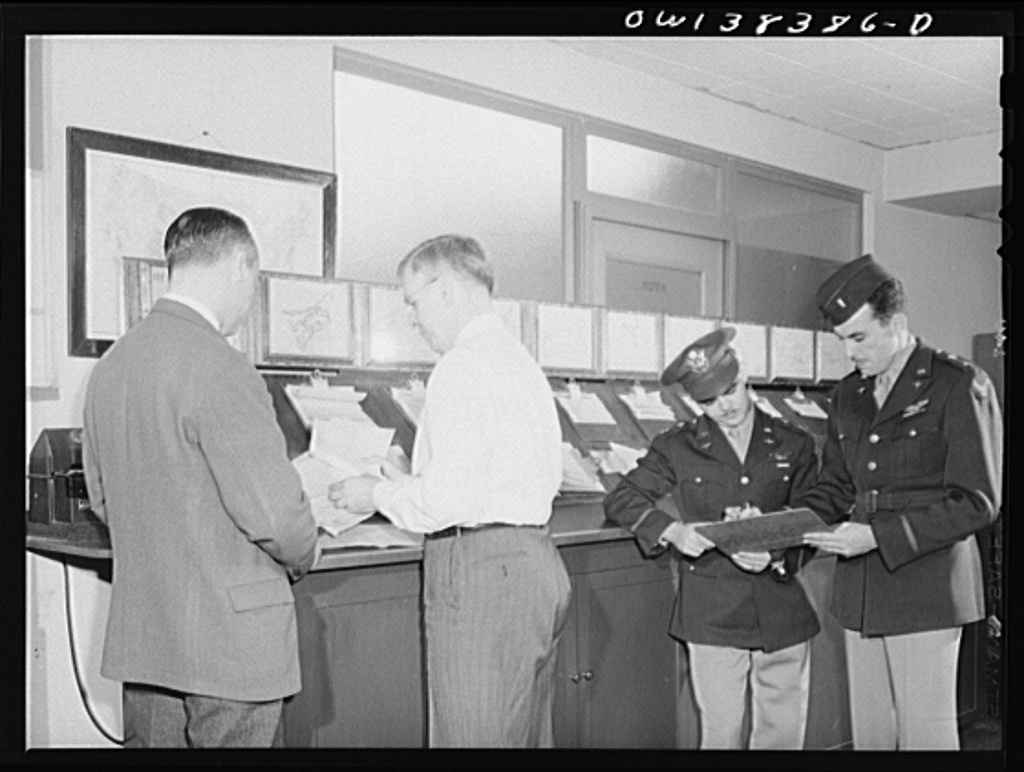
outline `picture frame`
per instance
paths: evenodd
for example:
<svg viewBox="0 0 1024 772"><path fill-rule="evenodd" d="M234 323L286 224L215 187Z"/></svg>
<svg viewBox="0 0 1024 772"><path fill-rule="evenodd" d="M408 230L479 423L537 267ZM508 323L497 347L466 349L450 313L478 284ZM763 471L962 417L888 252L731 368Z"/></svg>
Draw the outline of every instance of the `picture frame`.
<svg viewBox="0 0 1024 772"><path fill-rule="evenodd" d="M166 262L162 260L124 256L122 260L123 289L122 334L145 318L159 299L166 293L168 281ZM255 344L257 323L259 318L258 308L254 304L233 335L226 337L227 342L251 361L255 362Z"/></svg>
<svg viewBox="0 0 1024 772"><path fill-rule="evenodd" d="M118 294L123 283L120 273L124 254L163 261L162 241L168 225L184 210L200 206L217 206L238 214L248 222L260 252L261 268L308 276L333 277L338 179L334 174L189 147L69 126L66 133L67 171L67 240L69 295L69 356L98 357L116 340L124 326Z"/></svg>
<svg viewBox="0 0 1024 772"><path fill-rule="evenodd" d="M354 296L352 283L344 280L261 273L261 351L260 364L305 366L353 364L355 351Z"/></svg>

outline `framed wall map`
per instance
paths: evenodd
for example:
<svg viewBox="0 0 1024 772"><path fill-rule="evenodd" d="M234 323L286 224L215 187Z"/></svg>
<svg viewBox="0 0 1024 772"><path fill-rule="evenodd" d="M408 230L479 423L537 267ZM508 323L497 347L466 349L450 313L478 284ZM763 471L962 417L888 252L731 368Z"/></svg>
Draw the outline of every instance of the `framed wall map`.
<svg viewBox="0 0 1024 772"><path fill-rule="evenodd" d="M241 216L248 222L259 249L261 270L304 276L331 277L334 273L334 240L337 188L336 175L188 147L178 146L73 127L67 127L67 206L69 301L69 354L75 356L99 357L125 327L119 298L123 255L163 260L162 241L168 225L184 210L199 206L221 207Z"/></svg>
<svg viewBox="0 0 1024 772"><path fill-rule="evenodd" d="M318 363L351 364L354 358L351 332L354 328L352 285L346 281L263 274L263 311L262 315L263 331L262 362L270 364L314 365Z"/></svg>

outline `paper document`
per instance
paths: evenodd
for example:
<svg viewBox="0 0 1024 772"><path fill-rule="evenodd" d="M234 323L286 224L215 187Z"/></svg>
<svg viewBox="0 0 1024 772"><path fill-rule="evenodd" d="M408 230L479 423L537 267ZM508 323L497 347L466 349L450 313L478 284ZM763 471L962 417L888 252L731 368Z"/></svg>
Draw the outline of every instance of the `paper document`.
<svg viewBox="0 0 1024 772"><path fill-rule="evenodd" d="M801 545L804 534L832 530L811 509L803 508L766 513L759 516L736 520L695 524L695 529L710 540L723 552L730 554L740 551L763 551Z"/></svg>
<svg viewBox="0 0 1024 772"><path fill-rule="evenodd" d="M365 394L357 391L352 387L343 386L305 385L287 384L284 388L285 393L305 426L309 429L315 419L350 418L360 415L365 416L359 403L365 398Z"/></svg>
<svg viewBox="0 0 1024 772"><path fill-rule="evenodd" d="M361 419L347 419L333 418L329 420L317 419L313 421L309 451L311 456L330 465L342 473L342 477L364 474L380 475L380 465L390 446L394 435L394 430L377 426L363 413Z"/></svg>
<svg viewBox="0 0 1024 772"><path fill-rule="evenodd" d="M419 426L425 398L426 387L422 381L413 380L407 388L391 388L391 395L394 400L401 408L414 426Z"/></svg>
<svg viewBox="0 0 1024 772"><path fill-rule="evenodd" d="M292 463L298 472L305 492L310 499L313 516L319 528L333 536L352 528L373 514L356 515L335 507L328 497L328 489L331 484L351 475L313 457L307 452L294 459Z"/></svg>
<svg viewBox="0 0 1024 772"><path fill-rule="evenodd" d="M642 421L646 420L668 422L676 422L676 416L670 407L662 402L658 392L648 392L642 389L634 389L631 393L620 395L620 399L627 405L637 420Z"/></svg>
<svg viewBox="0 0 1024 772"><path fill-rule="evenodd" d="M782 415L777 408L773 405L771 401L764 397L755 393L753 389L748 387L750 395L755 404L766 413L776 418L783 419Z"/></svg>
<svg viewBox="0 0 1024 772"><path fill-rule="evenodd" d="M602 471L608 474L625 474L635 468L639 459L646 454L646 450L634 448L616 443L610 442L610 448L606 450L595 449L590 451L590 455L596 458Z"/></svg>
<svg viewBox="0 0 1024 772"><path fill-rule="evenodd" d="M563 468L563 479L559 489L564 492L581 491L593 491L604 492L604 488L596 474L596 466L593 461L583 458L579 452L570 443L562 442Z"/></svg>
<svg viewBox="0 0 1024 772"><path fill-rule="evenodd" d="M321 545L323 550L342 548L416 548L423 546L423 535L410 532L399 528L390 523L364 522L355 527L336 535L332 534L332 538L322 540Z"/></svg>
<svg viewBox="0 0 1024 772"><path fill-rule="evenodd" d="M555 394L556 398L566 411L573 422L577 424L590 424L613 425L617 423L604 404L596 394L581 391L577 394L568 393L564 394Z"/></svg>
<svg viewBox="0 0 1024 772"><path fill-rule="evenodd" d="M799 415L805 417L823 420L827 420L827 413L815 402L806 399L802 400L798 400L791 397L788 397L783 400Z"/></svg>

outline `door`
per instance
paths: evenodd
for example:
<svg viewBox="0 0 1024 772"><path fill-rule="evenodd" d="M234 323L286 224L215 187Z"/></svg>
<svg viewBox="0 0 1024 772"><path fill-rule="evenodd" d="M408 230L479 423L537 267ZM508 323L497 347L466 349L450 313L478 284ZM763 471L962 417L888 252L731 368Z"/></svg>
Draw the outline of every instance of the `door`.
<svg viewBox="0 0 1024 772"><path fill-rule="evenodd" d="M665 313L678 316L723 316L724 242L718 239L699 237L672 231L596 218L592 220L591 242L594 272L589 289L593 292L594 302L616 309Z"/></svg>
<svg viewBox="0 0 1024 772"><path fill-rule="evenodd" d="M667 561L652 562L640 567L587 574L578 578L580 605L580 634L578 647L584 697L581 713L583 744L587 747L675 748L676 738L676 678L675 643L668 633L674 593Z"/></svg>

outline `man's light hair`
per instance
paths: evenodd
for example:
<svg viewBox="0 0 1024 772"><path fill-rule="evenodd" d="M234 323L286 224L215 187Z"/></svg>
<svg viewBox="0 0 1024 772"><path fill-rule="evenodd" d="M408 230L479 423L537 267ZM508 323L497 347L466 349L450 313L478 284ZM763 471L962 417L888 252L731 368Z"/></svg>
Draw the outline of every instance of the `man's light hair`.
<svg viewBox="0 0 1024 772"><path fill-rule="evenodd" d="M401 260L397 271L400 277L410 271L417 273L428 267L437 272L443 265L463 277L469 278L484 286L489 294L493 294L494 284L494 276L493 267L488 261L481 245L475 239L452 234L448 234L433 238L420 244Z"/></svg>

